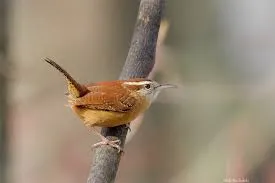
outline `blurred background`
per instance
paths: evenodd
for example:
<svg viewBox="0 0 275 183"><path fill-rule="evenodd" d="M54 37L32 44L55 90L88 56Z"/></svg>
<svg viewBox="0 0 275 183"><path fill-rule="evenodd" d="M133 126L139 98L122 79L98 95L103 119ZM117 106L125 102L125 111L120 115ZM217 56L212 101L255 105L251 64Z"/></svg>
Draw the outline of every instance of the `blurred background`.
<svg viewBox="0 0 275 183"><path fill-rule="evenodd" d="M275 0L231 0L224 1L186 0L178 1L168 0L166 6L165 17L160 34L156 62L152 77L160 82L177 84L180 88L163 92L142 119L133 124L117 176L116 183L190 183L213 182L217 183L232 182L275 183L275 29ZM86 182L93 155L91 145L100 139L88 131L77 117L66 107L65 86L64 78L54 69L41 60L47 56L59 63L81 83L88 83L96 81L111 80L118 78L128 52L137 14L139 4L138 0L81 0L77 1L33 0L0 0L0 133L1 183L65 183Z"/></svg>

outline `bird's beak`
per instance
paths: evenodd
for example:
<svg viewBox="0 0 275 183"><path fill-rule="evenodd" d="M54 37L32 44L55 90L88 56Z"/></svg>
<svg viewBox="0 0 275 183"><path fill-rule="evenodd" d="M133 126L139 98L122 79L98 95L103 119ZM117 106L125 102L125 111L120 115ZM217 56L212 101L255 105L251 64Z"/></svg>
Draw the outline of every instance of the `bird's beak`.
<svg viewBox="0 0 275 183"><path fill-rule="evenodd" d="M168 84L161 84L156 88L159 90L165 89L168 88L177 88L177 86L176 85Z"/></svg>

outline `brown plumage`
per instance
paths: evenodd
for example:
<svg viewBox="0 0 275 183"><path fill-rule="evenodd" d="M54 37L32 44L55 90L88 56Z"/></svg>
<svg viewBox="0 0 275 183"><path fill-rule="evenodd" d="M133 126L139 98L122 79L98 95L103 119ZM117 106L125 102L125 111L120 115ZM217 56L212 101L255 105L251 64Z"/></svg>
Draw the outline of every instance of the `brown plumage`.
<svg viewBox="0 0 275 183"><path fill-rule="evenodd" d="M66 77L68 90L68 101L72 109L84 122L85 126L94 128L94 126L105 127L113 127L125 124L128 124L147 109L160 91L164 88L175 87L172 85L161 85L154 81L142 78L138 79L121 80L102 82L94 83L87 85L80 84L75 80L59 65L50 59L47 58L44 60L50 64L58 70ZM95 144L94 147L99 145L106 144L116 148L121 151L120 145L116 144L120 141L110 141L95 130L96 133L102 138L102 142Z"/></svg>
<svg viewBox="0 0 275 183"><path fill-rule="evenodd" d="M66 70L65 70L59 65L52 60L48 58L46 58L45 61L47 62L58 70L66 77L68 90L69 94L74 98L83 96L89 92L87 88L84 86L75 81Z"/></svg>
<svg viewBox="0 0 275 183"><path fill-rule="evenodd" d="M131 91L135 91L143 86L137 85L122 85L125 81L121 80L113 81L109 81L94 83L87 85L82 85L72 78L70 74L66 71L59 65L50 59L46 58L45 61L47 62L57 69L66 77L68 84L68 100L72 110L85 122L83 123L87 126L112 127L130 123L134 119L142 112L146 109L149 103L145 101L145 97L139 95ZM144 81L144 79L131 79L126 81L134 82Z"/></svg>
<svg viewBox="0 0 275 183"><path fill-rule="evenodd" d="M145 101L145 97L140 96L135 93L127 86L120 84L124 81L116 81L112 82L103 82L90 85L86 86L90 92L83 96L79 98L71 99L69 102L72 108L80 117L84 122L85 120L85 125L89 126L112 127L124 124L128 124L138 116L142 112L146 109L148 104L150 104Z"/></svg>

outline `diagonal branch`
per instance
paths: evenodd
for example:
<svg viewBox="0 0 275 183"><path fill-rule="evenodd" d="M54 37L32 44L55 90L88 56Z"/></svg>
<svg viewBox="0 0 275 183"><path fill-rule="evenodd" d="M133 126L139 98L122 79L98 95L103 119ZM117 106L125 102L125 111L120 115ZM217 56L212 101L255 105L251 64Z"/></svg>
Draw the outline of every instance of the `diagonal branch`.
<svg viewBox="0 0 275 183"><path fill-rule="evenodd" d="M164 0L141 0L135 29L130 49L124 66L121 74L119 79L140 78L146 78L149 74L154 66L155 58L156 46L161 19L161 17L164 7ZM95 154L94 159L88 178L88 183L110 183L115 181L116 174L119 164L121 156L117 151L117 150L109 146L101 146L95 150ZM102 128L101 133L110 139L120 139L122 148L124 146L125 140L127 133L127 129L124 125L112 128Z"/></svg>

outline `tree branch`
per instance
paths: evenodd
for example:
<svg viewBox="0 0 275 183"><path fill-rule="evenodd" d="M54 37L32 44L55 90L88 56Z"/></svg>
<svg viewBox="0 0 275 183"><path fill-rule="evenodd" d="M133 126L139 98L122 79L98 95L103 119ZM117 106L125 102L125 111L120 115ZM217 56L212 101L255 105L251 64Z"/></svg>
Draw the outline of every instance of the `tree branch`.
<svg viewBox="0 0 275 183"><path fill-rule="evenodd" d="M161 17L164 7L164 0L141 0L136 25L129 52L124 66L121 74L119 79L140 78L146 78L149 74L154 66L155 58L156 46L161 19ZM117 150L109 146L105 145L97 148L96 147L94 159L88 178L88 183L110 183L115 181L116 173L120 162L121 154L117 152ZM124 147L124 145L127 133L127 129L124 125L112 128L102 128L101 133L109 139L120 139L122 148Z"/></svg>

